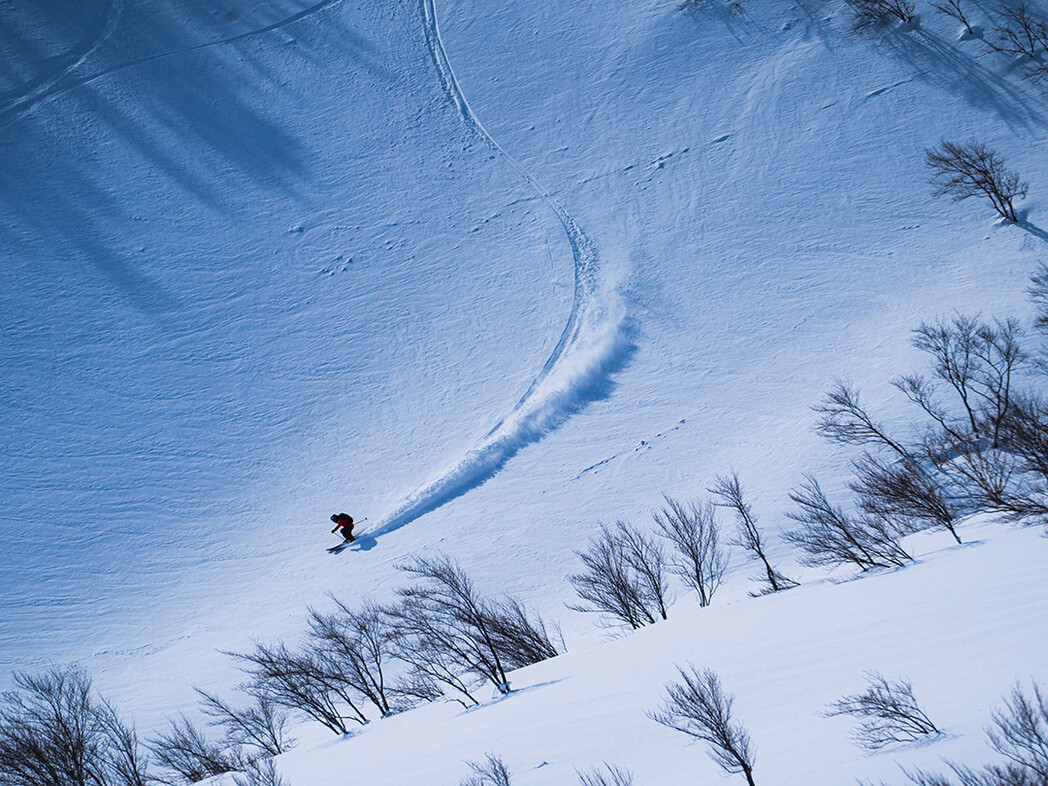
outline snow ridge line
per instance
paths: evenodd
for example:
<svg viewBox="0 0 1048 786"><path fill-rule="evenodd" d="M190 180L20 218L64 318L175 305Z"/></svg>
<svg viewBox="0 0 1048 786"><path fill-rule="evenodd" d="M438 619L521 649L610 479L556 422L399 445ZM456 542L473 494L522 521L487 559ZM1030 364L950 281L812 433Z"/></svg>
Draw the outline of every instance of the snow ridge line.
<svg viewBox="0 0 1048 786"><path fill-rule="evenodd" d="M623 364L631 348L625 334L624 308L608 284L601 281L599 257L594 244L547 188L491 136L470 107L451 66L438 27L435 0L420 0L425 39L444 91L466 125L517 172L552 210L566 233L573 259L574 291L571 311L558 341L544 365L512 409L458 463L412 493L374 529L374 535L392 531L483 484L525 446L542 438L589 402L607 393L610 374Z"/></svg>

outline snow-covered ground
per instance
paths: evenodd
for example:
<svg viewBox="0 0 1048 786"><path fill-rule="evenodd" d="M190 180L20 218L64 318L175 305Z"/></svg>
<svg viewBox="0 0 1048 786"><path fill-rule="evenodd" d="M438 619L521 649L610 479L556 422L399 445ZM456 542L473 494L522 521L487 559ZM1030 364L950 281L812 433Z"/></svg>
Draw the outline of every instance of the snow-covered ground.
<svg viewBox="0 0 1048 786"><path fill-rule="evenodd" d="M349 739L337 740L324 730L304 738L297 749L278 758L279 768L291 783L454 784L468 774L467 761L482 761L489 752L501 757L519 784L570 784L576 772L608 761L633 772L638 784L719 783L722 773L705 754L705 745L653 722L645 714L661 705L665 684L678 677L675 664L715 668L725 689L735 694L734 713L749 731L755 747L755 782L793 786L854 783L858 777L874 782L902 783L899 767L943 770L942 757L976 766L999 759L987 746L982 729L1016 680L1044 674L1044 632L1048 627L1048 593L1042 576L1048 541L1031 531L1015 532L984 526L964 529L969 542L959 547L944 533L911 539L921 563L905 569L838 584L821 580L775 596L748 598L740 584L729 588L704 610L690 597L679 600L667 621L593 648L582 647L515 673L510 696L464 712L458 705L432 705L370 724ZM850 741L853 720L822 717L831 701L866 688L865 671L878 671L891 678L910 677L919 704L944 734L922 743L894 746L866 756Z"/></svg>
<svg viewBox="0 0 1048 786"><path fill-rule="evenodd" d="M680 13L675 2L348 0L131 4L122 0L42 0L0 7L0 365L0 522L6 541L0 572L0 671L75 660L146 729L191 703L193 684L225 691L238 677L218 650L297 633L323 595L388 597L401 580L394 566L409 554L441 550L456 556L482 587L510 590L562 623L572 653L519 675L519 686L562 680L468 714L437 706L376 724L329 755L352 757L367 782L421 782L388 767L423 723L447 729L411 766L455 780L464 758L497 748L524 781L562 782L571 768L609 757L660 783L707 764L703 753L642 717L679 659L721 667L776 782L801 783L818 741L821 784L857 771L886 774L881 759L858 759L838 721L806 720L870 668L904 669L953 733L928 753L982 757L978 726L1013 678L1035 674L1046 631L1035 605L1044 557L1035 534L988 530L984 544L928 557L924 565L842 586L808 586L779 598L744 599L745 566L734 568L732 604L679 613L671 623L608 645L592 620L564 608L576 555L602 520L645 519L662 494L699 495L715 474L737 468L766 527L780 529L788 490L808 470L839 490L846 459L814 437L811 408L836 375L855 380L887 421L907 412L887 380L921 360L906 342L916 323L958 311L1029 316L1023 289L1045 249L1045 94L922 2L920 27L871 39L846 36L846 6L837 0L743 0L739 13L720 0ZM998 226L983 205L932 199L922 161L925 146L975 135L1001 150L1032 184L1025 226ZM359 548L330 558L327 515L341 509L366 520ZM296 786L317 783L334 759L304 747L287 758ZM977 638L986 658L942 663L935 648ZM749 644L779 634L791 660L780 665ZM557 718L594 731L567 734Z"/></svg>

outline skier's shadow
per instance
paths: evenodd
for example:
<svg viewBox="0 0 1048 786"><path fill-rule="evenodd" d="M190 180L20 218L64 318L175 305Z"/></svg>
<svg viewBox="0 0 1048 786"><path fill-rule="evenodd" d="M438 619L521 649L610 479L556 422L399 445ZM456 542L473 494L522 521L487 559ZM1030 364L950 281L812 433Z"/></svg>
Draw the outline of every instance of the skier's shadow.
<svg viewBox="0 0 1048 786"><path fill-rule="evenodd" d="M369 551L377 545L377 540L373 535L361 534L356 537L355 544L356 548L352 550Z"/></svg>

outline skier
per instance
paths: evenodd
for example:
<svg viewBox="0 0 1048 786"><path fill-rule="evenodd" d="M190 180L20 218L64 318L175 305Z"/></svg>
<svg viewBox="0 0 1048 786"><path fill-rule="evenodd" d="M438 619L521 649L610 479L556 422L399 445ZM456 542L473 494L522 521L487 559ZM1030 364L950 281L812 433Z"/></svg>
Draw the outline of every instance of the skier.
<svg viewBox="0 0 1048 786"><path fill-rule="evenodd" d="M330 517L331 521L335 523L335 527L332 530L332 534L340 530L344 538L344 543L349 543L354 541L355 537L352 533L354 525L354 521L352 517L345 513L335 514Z"/></svg>

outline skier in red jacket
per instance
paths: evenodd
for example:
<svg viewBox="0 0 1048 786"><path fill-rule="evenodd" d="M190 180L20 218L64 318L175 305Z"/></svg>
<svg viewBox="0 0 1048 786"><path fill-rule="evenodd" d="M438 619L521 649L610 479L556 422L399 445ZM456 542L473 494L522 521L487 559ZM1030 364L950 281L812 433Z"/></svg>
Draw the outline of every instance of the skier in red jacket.
<svg viewBox="0 0 1048 786"><path fill-rule="evenodd" d="M341 533L344 538L344 542L351 542L356 539L352 532L354 525L354 521L352 517L345 513L334 514L330 517L331 521L335 523L335 527L332 530L332 534L341 530Z"/></svg>

